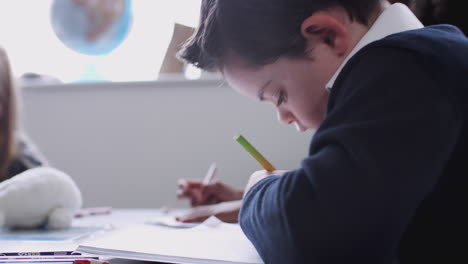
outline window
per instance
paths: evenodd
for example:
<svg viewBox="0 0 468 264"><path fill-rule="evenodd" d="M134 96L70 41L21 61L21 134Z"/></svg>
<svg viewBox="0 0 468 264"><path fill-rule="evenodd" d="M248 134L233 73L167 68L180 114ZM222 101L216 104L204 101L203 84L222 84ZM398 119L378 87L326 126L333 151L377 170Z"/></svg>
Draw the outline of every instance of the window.
<svg viewBox="0 0 468 264"><path fill-rule="evenodd" d="M8 0L2 2L3 6L0 10L0 43L8 52L11 62L14 75L19 77L25 73L35 73L54 77L64 82L91 81L147 81L156 79L168 45L172 35L173 27L175 22L194 27L198 21L200 0L131 0L132 16L132 24L125 40L114 50L110 54L103 56L94 56L84 55L66 47L58 38L51 27L51 12L52 0L31 1L27 0Z"/></svg>

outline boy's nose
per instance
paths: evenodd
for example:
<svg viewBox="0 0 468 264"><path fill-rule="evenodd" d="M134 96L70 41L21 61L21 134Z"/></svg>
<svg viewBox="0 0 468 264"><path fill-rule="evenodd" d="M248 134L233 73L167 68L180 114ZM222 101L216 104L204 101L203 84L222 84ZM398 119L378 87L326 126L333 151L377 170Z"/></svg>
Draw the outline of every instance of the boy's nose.
<svg viewBox="0 0 468 264"><path fill-rule="evenodd" d="M288 111L277 109L277 117L279 122L286 125L289 125L295 122L294 116Z"/></svg>

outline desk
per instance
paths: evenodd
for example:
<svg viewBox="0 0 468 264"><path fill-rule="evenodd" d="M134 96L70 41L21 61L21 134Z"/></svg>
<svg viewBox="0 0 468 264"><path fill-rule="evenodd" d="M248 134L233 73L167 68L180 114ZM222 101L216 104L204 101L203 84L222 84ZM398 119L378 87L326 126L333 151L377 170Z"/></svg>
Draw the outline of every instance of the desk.
<svg viewBox="0 0 468 264"><path fill-rule="evenodd" d="M76 230L84 230L87 228L104 227L104 229L123 228L135 224L141 224L150 219L163 215L160 209L113 209L112 213L104 215L93 215L75 218L72 225L72 228L64 232L76 232ZM35 248L37 249L34 251L54 251L65 247L74 250L78 245L81 242L88 239L92 239L97 233L90 233L90 234L79 238L77 241L26 241L18 240L2 241L0 238L0 252L11 252L18 251L18 249ZM111 264L125 264L148 263L156 263L154 262L148 262L118 259L111 259ZM182 211L181 209L170 212L176 214Z"/></svg>

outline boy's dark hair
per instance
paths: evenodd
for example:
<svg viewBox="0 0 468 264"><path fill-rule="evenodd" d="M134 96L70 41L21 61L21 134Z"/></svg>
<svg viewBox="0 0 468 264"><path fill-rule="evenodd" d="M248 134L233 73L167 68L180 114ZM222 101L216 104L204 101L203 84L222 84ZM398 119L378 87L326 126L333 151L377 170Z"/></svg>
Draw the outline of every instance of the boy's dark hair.
<svg viewBox="0 0 468 264"><path fill-rule="evenodd" d="M317 11L337 6L344 8L351 19L367 25L369 19L379 6L381 0L202 0L200 23L195 33L186 43L178 55L180 59L206 70L220 70L223 65L223 60L229 51L247 60L253 66L261 66L273 62L279 57L284 55L292 57L304 56L306 40L302 37L300 30L303 21Z"/></svg>

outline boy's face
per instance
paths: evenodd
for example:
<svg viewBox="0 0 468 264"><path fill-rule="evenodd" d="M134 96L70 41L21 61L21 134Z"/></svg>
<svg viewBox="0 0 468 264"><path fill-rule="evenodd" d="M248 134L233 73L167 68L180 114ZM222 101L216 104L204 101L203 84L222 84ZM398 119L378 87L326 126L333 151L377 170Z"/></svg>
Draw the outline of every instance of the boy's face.
<svg viewBox="0 0 468 264"><path fill-rule="evenodd" d="M308 54L307 58L293 58L282 57L273 63L254 69L248 66L245 61L240 58L233 55L229 56L223 68L224 78L232 88L241 94L251 98L273 104L277 110L277 115L280 122L288 125L294 123L299 131L316 130L325 118L329 95L326 85L343 60L343 56L338 56L332 51L328 45L320 43Z"/></svg>

